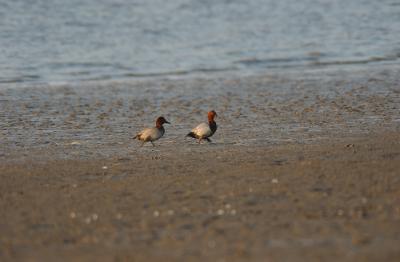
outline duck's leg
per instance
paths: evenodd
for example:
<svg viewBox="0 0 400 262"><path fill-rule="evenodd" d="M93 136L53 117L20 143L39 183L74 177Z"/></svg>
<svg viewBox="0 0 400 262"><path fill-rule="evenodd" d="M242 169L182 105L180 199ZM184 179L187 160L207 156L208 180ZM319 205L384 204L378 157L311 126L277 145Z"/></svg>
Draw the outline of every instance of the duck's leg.
<svg viewBox="0 0 400 262"><path fill-rule="evenodd" d="M155 147L155 143L154 145L153 141L150 141L153 146L154 147Z"/></svg>
<svg viewBox="0 0 400 262"><path fill-rule="evenodd" d="M201 142L202 138L199 138L198 143L199 145Z"/></svg>
<svg viewBox="0 0 400 262"><path fill-rule="evenodd" d="M141 141L143 142L141 143L140 147L143 147L145 143L145 141Z"/></svg>

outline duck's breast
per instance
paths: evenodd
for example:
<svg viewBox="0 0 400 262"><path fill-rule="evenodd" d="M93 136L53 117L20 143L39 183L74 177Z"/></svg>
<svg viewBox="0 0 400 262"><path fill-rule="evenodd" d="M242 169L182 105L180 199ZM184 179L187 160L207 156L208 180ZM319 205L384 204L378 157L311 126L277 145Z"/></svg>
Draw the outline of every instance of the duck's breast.
<svg viewBox="0 0 400 262"><path fill-rule="evenodd" d="M196 136L204 138L209 136L213 133L212 132L208 124L204 123L202 123L200 124L191 131L196 135Z"/></svg>

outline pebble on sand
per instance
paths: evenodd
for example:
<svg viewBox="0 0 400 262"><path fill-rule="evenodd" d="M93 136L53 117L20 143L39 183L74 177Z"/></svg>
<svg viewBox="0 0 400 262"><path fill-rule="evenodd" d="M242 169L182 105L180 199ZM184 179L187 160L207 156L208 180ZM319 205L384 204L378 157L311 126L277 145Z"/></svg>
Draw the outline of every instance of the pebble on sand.
<svg viewBox="0 0 400 262"><path fill-rule="evenodd" d="M92 213L92 220L95 221L98 219L98 215L94 213L93 215Z"/></svg>

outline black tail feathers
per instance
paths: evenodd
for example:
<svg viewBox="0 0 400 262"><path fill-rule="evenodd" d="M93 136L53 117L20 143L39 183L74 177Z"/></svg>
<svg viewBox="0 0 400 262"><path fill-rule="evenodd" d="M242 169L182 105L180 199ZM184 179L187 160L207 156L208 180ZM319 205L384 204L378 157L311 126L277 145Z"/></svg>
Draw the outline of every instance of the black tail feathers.
<svg viewBox="0 0 400 262"><path fill-rule="evenodd" d="M189 137L196 138L196 135L192 132L189 133L185 136Z"/></svg>

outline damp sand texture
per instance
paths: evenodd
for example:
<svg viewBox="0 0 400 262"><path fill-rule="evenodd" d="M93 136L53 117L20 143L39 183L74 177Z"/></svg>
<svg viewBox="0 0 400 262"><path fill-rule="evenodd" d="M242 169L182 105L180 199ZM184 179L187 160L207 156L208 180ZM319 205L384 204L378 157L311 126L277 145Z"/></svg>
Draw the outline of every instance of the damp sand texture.
<svg viewBox="0 0 400 262"><path fill-rule="evenodd" d="M400 261L400 199L399 70L394 67L369 71L356 71L293 75L262 75L239 78L231 77L208 79L154 80L106 85L39 87L1 90L0 207L0 260L7 261L328 261ZM137 130L154 121L161 109L172 124L154 149L150 144L141 148L131 138ZM218 112L217 122L219 126L212 143L199 145L183 137L193 125L202 120L210 106Z"/></svg>

